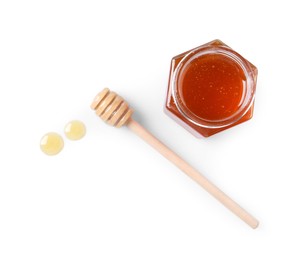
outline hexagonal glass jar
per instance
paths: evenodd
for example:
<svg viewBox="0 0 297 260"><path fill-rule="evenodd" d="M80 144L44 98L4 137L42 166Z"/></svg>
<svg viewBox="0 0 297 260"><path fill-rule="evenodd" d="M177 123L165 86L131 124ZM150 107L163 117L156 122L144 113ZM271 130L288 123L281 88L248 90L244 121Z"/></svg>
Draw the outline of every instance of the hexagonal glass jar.
<svg viewBox="0 0 297 260"><path fill-rule="evenodd" d="M257 68L252 64L220 40L215 40L206 44L176 56L172 59L165 108L165 112L172 118L197 137L207 137L249 120L253 114L253 110L257 76Z"/></svg>

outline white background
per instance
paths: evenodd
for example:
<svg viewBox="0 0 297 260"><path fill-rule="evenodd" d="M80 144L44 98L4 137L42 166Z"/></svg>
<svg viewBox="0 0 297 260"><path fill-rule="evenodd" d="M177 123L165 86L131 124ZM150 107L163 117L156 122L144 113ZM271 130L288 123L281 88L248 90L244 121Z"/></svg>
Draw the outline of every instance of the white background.
<svg viewBox="0 0 297 260"><path fill-rule="evenodd" d="M0 256L0 260L39 259L89 259L230 259L297 259L297 225L296 108L296 44L296 31L297 17L293 1L160 1L70 1L63 0L41 1L0 0ZM257 66L259 73L254 117L250 121L207 139L196 139L163 113L171 57L217 38L222 40ZM125 97L135 110L136 119L260 220L260 227L254 231L151 148L125 128L118 130L104 124L88 107L93 98L103 87L109 87ZM65 148L58 156L48 157L40 152L39 143L41 136L49 131L63 132L64 125L71 119L79 119L85 122L88 132L83 140L75 142L65 140Z"/></svg>

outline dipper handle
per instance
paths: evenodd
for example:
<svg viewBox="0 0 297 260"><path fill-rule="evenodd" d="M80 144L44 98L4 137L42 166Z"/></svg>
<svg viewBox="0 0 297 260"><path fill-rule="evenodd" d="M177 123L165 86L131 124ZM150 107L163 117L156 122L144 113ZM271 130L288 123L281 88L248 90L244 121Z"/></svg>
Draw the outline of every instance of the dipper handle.
<svg viewBox="0 0 297 260"><path fill-rule="evenodd" d="M137 122L131 118L127 123L127 127L129 128L136 134L154 148L167 159L175 165L196 182L201 186L209 193L219 201L226 207L245 222L254 229L258 227L259 223L257 219L256 219L228 196L199 172L186 162L179 156L160 141L149 132Z"/></svg>
<svg viewBox="0 0 297 260"><path fill-rule="evenodd" d="M118 127L125 125L155 149L166 158L174 164L186 174L195 181L226 207L250 226L255 229L259 224L258 220L241 207L199 172L186 162L149 132L132 118L133 111L123 99L115 93L106 88L96 96L90 107L95 110L97 115L108 124Z"/></svg>

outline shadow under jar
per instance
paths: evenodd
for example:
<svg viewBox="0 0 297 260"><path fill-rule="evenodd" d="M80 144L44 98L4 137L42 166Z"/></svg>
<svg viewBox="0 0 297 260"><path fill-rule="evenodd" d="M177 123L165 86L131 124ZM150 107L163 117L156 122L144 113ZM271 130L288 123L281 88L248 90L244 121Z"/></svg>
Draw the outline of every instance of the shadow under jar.
<svg viewBox="0 0 297 260"><path fill-rule="evenodd" d="M211 42L177 56L172 59L166 103L165 108L165 112L197 137L207 137L227 129L252 118L257 76L257 68L243 57L219 40L215 40Z"/></svg>

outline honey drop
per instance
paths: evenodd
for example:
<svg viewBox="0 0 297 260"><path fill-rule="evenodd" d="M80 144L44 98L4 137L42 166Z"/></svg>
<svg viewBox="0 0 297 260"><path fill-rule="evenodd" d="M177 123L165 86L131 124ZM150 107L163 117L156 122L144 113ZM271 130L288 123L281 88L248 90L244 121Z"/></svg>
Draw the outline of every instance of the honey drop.
<svg viewBox="0 0 297 260"><path fill-rule="evenodd" d="M70 122L66 124L64 131L67 138L71 140L78 140L84 137L86 133L86 128L84 124L80 121L76 120L72 121L70 121Z"/></svg>
<svg viewBox="0 0 297 260"><path fill-rule="evenodd" d="M41 139L40 143L40 147L42 151L43 152L47 155L55 155L59 153L62 150L64 146L64 142L62 137L58 134L53 132L52 132L45 134Z"/></svg>

